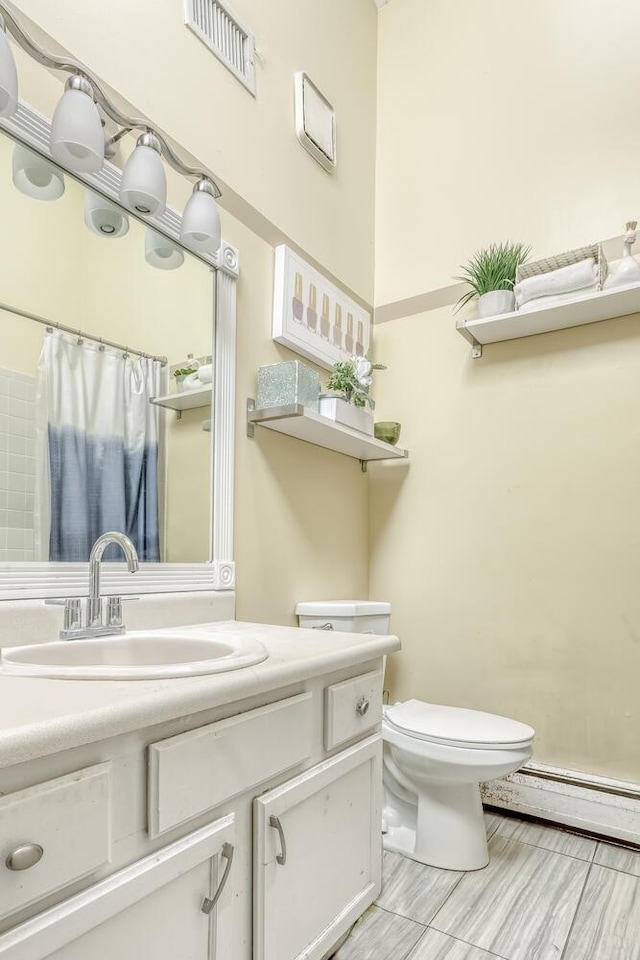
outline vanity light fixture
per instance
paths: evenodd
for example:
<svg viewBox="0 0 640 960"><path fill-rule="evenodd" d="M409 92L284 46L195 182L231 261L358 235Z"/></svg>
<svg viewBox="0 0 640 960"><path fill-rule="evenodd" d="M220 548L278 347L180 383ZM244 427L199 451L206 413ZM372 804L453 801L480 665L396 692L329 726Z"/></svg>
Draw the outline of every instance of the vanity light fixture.
<svg viewBox="0 0 640 960"><path fill-rule="evenodd" d="M78 173L88 173L100 171L104 161L104 135L101 119L93 97L93 88L87 79L79 75L69 77L65 85L65 92L57 105L52 118L50 147L52 156L64 166Z"/></svg>
<svg viewBox="0 0 640 960"><path fill-rule="evenodd" d="M102 114L118 128L109 141L111 146L125 134L135 130L142 132L122 174L120 197L123 204L145 216L161 216L166 206L166 177L163 160L179 174L197 182L183 212L181 240L197 254L217 253L221 242L220 219L216 201L222 194L211 173L178 154L167 137L146 117L126 115L113 101L100 79L83 63L71 57L49 51L31 35L12 8L0 0L0 116L8 116L17 109L17 75L14 60L2 25L24 52L46 68L71 74L65 85L65 91L54 112L51 128L50 150L54 159L69 170L80 174L97 173L104 163L105 143ZM87 221L92 229L96 216L92 214Z"/></svg>
<svg viewBox="0 0 640 960"><path fill-rule="evenodd" d="M12 161L12 177L15 187L22 193L31 198L42 201L53 201L64 195L65 185L63 173L58 167L43 157L17 142L13 148Z"/></svg>
<svg viewBox="0 0 640 960"><path fill-rule="evenodd" d="M16 64L7 38L5 34L4 23L0 12L0 117L8 117L16 113L18 102L18 85Z"/></svg>
<svg viewBox="0 0 640 960"><path fill-rule="evenodd" d="M181 237L185 245L196 251L214 253L218 250L221 242L221 226L214 185L208 178L204 177L198 181L194 187L192 195L187 202L182 218Z"/></svg>
<svg viewBox="0 0 640 960"><path fill-rule="evenodd" d="M182 249L171 241L151 228L147 228L145 232L145 260L152 266L164 270L171 270L179 268L184 263L184 253Z"/></svg>
<svg viewBox="0 0 640 960"><path fill-rule="evenodd" d="M103 237L107 237L112 239L124 236L129 231L129 220L127 215L121 208L104 197L88 190L85 192L84 211L85 225L93 232Z"/></svg>
<svg viewBox="0 0 640 960"><path fill-rule="evenodd" d="M120 198L124 205L142 214L160 216L165 211L167 188L166 176L161 157L161 143L152 131L147 131L138 138L136 146L124 166L120 188Z"/></svg>

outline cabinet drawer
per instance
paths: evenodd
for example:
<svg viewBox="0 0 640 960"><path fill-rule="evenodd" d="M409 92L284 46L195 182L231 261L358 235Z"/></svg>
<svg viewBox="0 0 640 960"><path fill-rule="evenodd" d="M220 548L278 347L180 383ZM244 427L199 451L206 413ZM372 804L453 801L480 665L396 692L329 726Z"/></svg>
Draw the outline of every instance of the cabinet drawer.
<svg viewBox="0 0 640 960"><path fill-rule="evenodd" d="M327 687L325 691L325 718L324 735L325 749L331 750L351 739L370 732L382 719L383 670L365 674Z"/></svg>
<svg viewBox="0 0 640 960"><path fill-rule="evenodd" d="M0 919L44 897L93 872L110 860L110 763L104 763L10 794L0 798ZM40 859L24 869L14 869L22 864L18 849L30 844L43 848Z"/></svg>
<svg viewBox="0 0 640 960"><path fill-rule="evenodd" d="M155 837L210 810L238 794L254 787L303 761L310 755L312 747L312 693L306 693L205 726L151 745L149 751L148 829L151 837Z"/></svg>

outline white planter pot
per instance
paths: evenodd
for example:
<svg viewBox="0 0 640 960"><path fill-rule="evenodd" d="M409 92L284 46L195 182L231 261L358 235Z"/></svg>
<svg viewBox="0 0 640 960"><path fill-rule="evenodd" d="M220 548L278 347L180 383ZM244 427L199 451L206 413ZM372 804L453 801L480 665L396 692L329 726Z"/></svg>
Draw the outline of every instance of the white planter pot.
<svg viewBox="0 0 640 960"><path fill-rule="evenodd" d="M368 409L356 406L339 397L321 396L319 400L319 413L324 417L350 427L365 434L373 435L373 415Z"/></svg>
<svg viewBox="0 0 640 960"><path fill-rule="evenodd" d="M198 389L204 385L199 377L198 372L195 373L176 378L176 382L177 392L180 393L188 392L192 390Z"/></svg>
<svg viewBox="0 0 640 960"><path fill-rule="evenodd" d="M487 318L513 312L515 309L515 299L513 291L509 290L497 290L486 293L478 298L478 316L481 318Z"/></svg>

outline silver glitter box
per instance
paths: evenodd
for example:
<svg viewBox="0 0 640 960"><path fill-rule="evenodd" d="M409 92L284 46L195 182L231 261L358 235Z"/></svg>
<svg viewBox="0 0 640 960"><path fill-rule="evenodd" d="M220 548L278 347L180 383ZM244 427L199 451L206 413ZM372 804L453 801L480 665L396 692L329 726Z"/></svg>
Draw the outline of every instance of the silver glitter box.
<svg viewBox="0 0 640 960"><path fill-rule="evenodd" d="M258 375L257 408L264 408L294 404L299 404L317 411L320 388L320 378L317 372L299 361L293 360L259 367Z"/></svg>

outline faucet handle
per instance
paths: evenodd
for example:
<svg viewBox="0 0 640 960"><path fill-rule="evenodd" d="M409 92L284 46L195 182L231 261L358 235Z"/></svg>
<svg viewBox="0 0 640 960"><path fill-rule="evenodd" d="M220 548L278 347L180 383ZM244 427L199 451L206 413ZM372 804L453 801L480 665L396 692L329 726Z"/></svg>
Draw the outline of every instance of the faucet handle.
<svg viewBox="0 0 640 960"><path fill-rule="evenodd" d="M122 598L119 596L109 596L107 599L106 617L105 626L110 627L120 627L123 625L122 616Z"/></svg>
<svg viewBox="0 0 640 960"><path fill-rule="evenodd" d="M82 606L80 598L72 598L64 601L64 607L63 630L68 631L79 629L82 625Z"/></svg>

